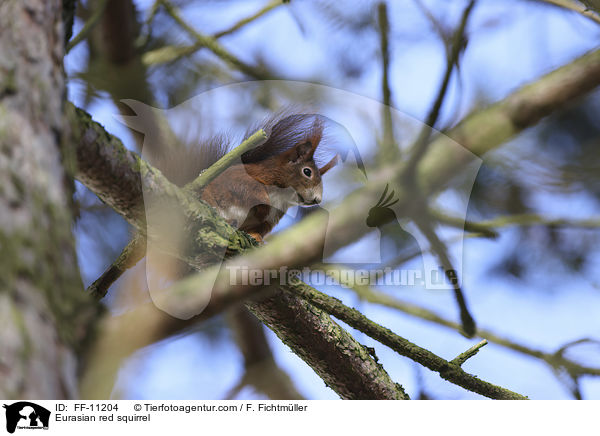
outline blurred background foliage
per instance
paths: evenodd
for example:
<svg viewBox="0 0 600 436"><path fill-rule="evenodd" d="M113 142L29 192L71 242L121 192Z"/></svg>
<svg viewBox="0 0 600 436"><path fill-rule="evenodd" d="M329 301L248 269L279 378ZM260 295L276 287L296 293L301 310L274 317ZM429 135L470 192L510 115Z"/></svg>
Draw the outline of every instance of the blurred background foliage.
<svg viewBox="0 0 600 436"><path fill-rule="evenodd" d="M133 99L162 108L174 107L204 91L230 83L252 80L281 79L321 83L382 101L382 45L378 2L321 0L261 1L178 0L88 0L78 2L75 36L84 29L82 42L73 47L66 59L70 100L85 108L132 149L140 151L144 137L118 124L112 114L132 115L121 99ZM469 197L468 221L496 222L497 239L467 239L464 248L464 283L472 308L481 325L549 353L572 341L599 336L600 290L598 234L600 211L600 93L593 92L577 104L565 107L485 157ZM596 47L600 41L600 20L583 16L596 13L570 1L580 12L556 6L556 2L517 0L479 0L464 36L461 53L436 129L447 131L468 113L503 98L514 89ZM141 351L125 363L113 394L127 398L249 398L280 397L335 398L335 394L268 331L261 345L270 362L267 371L250 378L251 357L226 315L197 326L194 334L170 339ZM434 99L466 1L458 0L400 0L388 2L389 85L392 107L423 121ZM596 378L558 375L543 361L491 344L478 355L469 371L534 398L600 398L600 384ZM77 191L80 214L76 226L81 269L88 284L118 255L130 232L125 222L80 185ZM327 289L414 342L451 356L469 344L448 329ZM449 385L351 330L366 344L374 347L387 370L415 398L475 398L472 394ZM121 312L143 295L142 274L132 271L117 283L105 301L113 313ZM412 302L452 317L447 298L425 293L396 294ZM568 348L578 359L598 368L600 361L600 347L591 339ZM246 111L273 109L278 101L267 85L257 89ZM264 382L275 369L291 384L285 392L276 392ZM186 123L188 140L210 123L200 116ZM407 141L407 133L396 131L398 142ZM464 196L464 185L455 189Z"/></svg>

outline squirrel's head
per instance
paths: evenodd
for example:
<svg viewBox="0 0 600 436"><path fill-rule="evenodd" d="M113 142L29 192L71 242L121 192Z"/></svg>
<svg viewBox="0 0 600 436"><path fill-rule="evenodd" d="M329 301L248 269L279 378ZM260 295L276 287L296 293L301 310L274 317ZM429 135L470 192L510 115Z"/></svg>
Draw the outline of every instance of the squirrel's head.
<svg viewBox="0 0 600 436"><path fill-rule="evenodd" d="M318 116L305 114L296 114L277 120L270 129L270 136L265 143L242 155L242 163L247 164L256 164L248 167L254 178L265 184L283 189L279 194L284 203L308 206L319 204L322 199L323 190L321 176L334 166L337 162L337 156L319 169L315 160L315 153L322 140L324 127L322 118Z"/></svg>
<svg viewBox="0 0 600 436"><path fill-rule="evenodd" d="M312 206L320 203L322 199L323 188L322 183L322 176L337 163L337 156L324 166L319 169L314 159L314 154L317 147L319 138L310 138L294 146L276 158L280 161L277 165L281 172L280 180L285 181L281 188L292 188L296 197L292 202L305 206Z"/></svg>

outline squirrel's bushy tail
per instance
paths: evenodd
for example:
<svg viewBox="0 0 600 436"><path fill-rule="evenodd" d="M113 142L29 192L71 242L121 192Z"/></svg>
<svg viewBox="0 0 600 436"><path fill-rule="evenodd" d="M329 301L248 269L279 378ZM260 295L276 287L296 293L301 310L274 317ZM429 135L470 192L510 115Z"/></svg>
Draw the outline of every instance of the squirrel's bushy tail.
<svg viewBox="0 0 600 436"><path fill-rule="evenodd" d="M173 183L181 187L188 183L193 181L199 175L201 171L211 166L227 153L230 148L230 141L223 135L218 135L200 142L179 147L172 147L172 149L165 152L156 159L153 159L153 164Z"/></svg>
<svg viewBox="0 0 600 436"><path fill-rule="evenodd" d="M275 156L303 141L319 144L323 135L324 121L320 116L314 114L296 113L291 113L289 108L273 115L252 126L243 137L248 137L260 129L264 130L268 136L267 141L242 155L242 163L256 163ZM150 161L172 182L180 187L192 181L199 175L201 171L211 166L235 146L226 135L218 135L206 140L184 146L168 147L158 158L154 158Z"/></svg>

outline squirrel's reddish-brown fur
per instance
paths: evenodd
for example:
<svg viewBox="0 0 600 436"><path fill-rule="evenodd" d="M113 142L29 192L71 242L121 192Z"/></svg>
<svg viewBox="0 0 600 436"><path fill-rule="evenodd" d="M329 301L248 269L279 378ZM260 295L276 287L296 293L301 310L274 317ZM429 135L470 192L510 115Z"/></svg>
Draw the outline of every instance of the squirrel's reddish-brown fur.
<svg viewBox="0 0 600 436"><path fill-rule="evenodd" d="M256 128L251 129L250 134L262 127L267 132L268 138L263 144L242 154L241 163L230 166L204 188L200 195L202 199L216 209L223 218L236 227L247 232L260 242L268 234L281 218L289 207L296 204L308 206L319 203L322 198L322 185L321 176L336 164L336 157L319 169L316 164L314 154L322 139L324 126L321 118L315 115L296 114L280 118L272 118ZM192 148L179 158L171 156L158 160L158 166L171 181L181 186L195 179L202 170L210 166L226 153L229 147L222 137L216 137L209 141Z"/></svg>

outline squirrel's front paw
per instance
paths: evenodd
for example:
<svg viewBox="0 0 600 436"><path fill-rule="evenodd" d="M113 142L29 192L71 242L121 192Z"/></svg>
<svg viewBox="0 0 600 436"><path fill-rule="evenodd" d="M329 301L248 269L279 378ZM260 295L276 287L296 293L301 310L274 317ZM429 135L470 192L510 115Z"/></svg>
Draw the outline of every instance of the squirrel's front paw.
<svg viewBox="0 0 600 436"><path fill-rule="evenodd" d="M259 233L253 232L248 232L248 234L254 238L259 244L263 244L264 242L263 238L262 237Z"/></svg>

